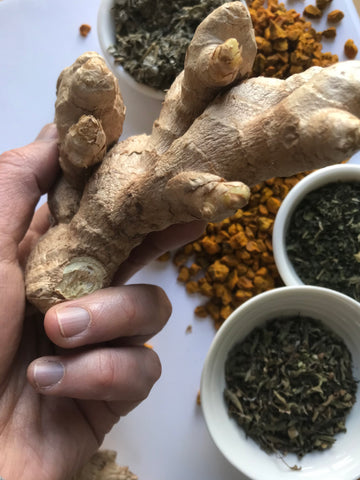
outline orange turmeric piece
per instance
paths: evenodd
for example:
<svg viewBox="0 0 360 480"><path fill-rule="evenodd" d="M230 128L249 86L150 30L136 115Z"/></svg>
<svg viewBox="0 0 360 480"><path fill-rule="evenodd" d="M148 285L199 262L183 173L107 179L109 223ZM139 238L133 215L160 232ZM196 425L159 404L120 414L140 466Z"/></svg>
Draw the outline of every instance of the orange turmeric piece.
<svg viewBox="0 0 360 480"><path fill-rule="evenodd" d="M322 32L322 35L324 38L331 39L336 37L337 32L335 27L330 27L326 29Z"/></svg>
<svg viewBox="0 0 360 480"><path fill-rule="evenodd" d="M316 0L316 7L321 10L323 10L329 6L331 4L332 0Z"/></svg>
<svg viewBox="0 0 360 480"><path fill-rule="evenodd" d="M82 24L79 28L79 32L81 36L86 37L87 37L91 30L91 26L87 24Z"/></svg>
<svg viewBox="0 0 360 480"><path fill-rule="evenodd" d="M306 6L303 13L304 13L304 16L311 18L319 18L322 16L322 12L321 9L316 6L312 5L307 5L309 6Z"/></svg>
<svg viewBox="0 0 360 480"><path fill-rule="evenodd" d="M339 23L344 17L344 13L340 10L337 9L330 12L327 17L328 22L335 23Z"/></svg>
<svg viewBox="0 0 360 480"><path fill-rule="evenodd" d="M358 48L357 47L352 39L348 39L345 43L344 48L345 55L350 59L354 59L356 56L358 52Z"/></svg>
<svg viewBox="0 0 360 480"><path fill-rule="evenodd" d="M209 277L214 281L225 281L229 273L229 268L219 260L217 260L209 266L208 271Z"/></svg>

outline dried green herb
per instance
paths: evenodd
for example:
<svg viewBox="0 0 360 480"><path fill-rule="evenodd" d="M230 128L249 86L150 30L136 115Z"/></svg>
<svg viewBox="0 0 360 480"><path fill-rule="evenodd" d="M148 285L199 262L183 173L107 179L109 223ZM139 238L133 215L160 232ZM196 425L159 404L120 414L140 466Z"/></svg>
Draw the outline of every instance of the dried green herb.
<svg viewBox="0 0 360 480"><path fill-rule="evenodd" d="M317 285L337 290L360 301L360 183L352 182L334 182L309 193L297 207L292 217L286 236L287 254L301 280L306 284Z"/></svg>
<svg viewBox="0 0 360 480"><path fill-rule="evenodd" d="M230 0L179 0L175 1L161 0L115 0L112 12L115 25L116 43L109 50L113 56L116 63L121 64L125 70L139 82L158 89L168 89L176 77L183 69L186 50L192 38L196 28L211 11Z"/></svg>
<svg viewBox="0 0 360 480"><path fill-rule="evenodd" d="M308 452L327 449L333 444L337 433L346 431L345 418L355 402L357 384L353 377L351 354L341 338L324 326L322 322L306 317L297 316L270 320L264 326L254 329L244 340L233 347L227 357L225 367L226 386L224 394L229 414L244 429L245 433L259 444L266 452L295 453L300 458Z"/></svg>

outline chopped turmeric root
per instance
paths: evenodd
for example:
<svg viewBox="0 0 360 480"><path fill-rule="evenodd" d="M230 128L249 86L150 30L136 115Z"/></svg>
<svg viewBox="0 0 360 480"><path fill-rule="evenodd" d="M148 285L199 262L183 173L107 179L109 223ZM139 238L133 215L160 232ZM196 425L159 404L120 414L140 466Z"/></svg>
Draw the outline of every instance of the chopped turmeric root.
<svg viewBox="0 0 360 480"><path fill-rule="evenodd" d="M303 17L315 18L322 15L325 4L329 0L319 0L319 5L305 7L304 17L293 9L286 9L284 4L277 1L253 0L250 4L250 13L254 26L258 51L255 60L253 71L254 76L262 75L267 77L286 78L290 75L302 72L312 66L328 66L338 61L337 55L322 52L321 33L315 30L309 20Z"/></svg>
<svg viewBox="0 0 360 480"><path fill-rule="evenodd" d="M349 59L353 59L357 56L358 50L358 49L353 40L352 39L348 39L345 43L344 48L345 54Z"/></svg>

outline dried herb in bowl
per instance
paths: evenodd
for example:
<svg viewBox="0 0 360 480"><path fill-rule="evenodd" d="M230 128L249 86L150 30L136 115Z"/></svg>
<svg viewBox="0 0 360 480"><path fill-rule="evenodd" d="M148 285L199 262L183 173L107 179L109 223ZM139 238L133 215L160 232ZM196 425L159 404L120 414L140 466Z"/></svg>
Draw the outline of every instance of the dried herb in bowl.
<svg viewBox="0 0 360 480"><path fill-rule="evenodd" d="M336 290L360 301L360 182L341 182L331 183L311 192L302 200L293 213L286 235L286 247L288 256L301 280L306 284L321 286Z"/></svg>
<svg viewBox="0 0 360 480"><path fill-rule="evenodd" d="M174 2L166 0L115 0L112 12L115 26L116 42L109 50L117 63L122 65L125 70L138 82L154 88L164 90L169 88L183 68L186 50L198 25L214 9L230 0L179 0Z"/></svg>
<svg viewBox="0 0 360 480"><path fill-rule="evenodd" d="M279 452L283 454L294 453L300 458L309 452L328 449L334 442L337 433L346 431L345 419L355 402L356 384L352 372L352 357L343 340L317 320L307 317L294 316L286 318L276 318L267 322L264 326L255 328L244 340L233 347L227 357L225 367L226 386L224 396L229 413L251 438L269 453Z"/></svg>

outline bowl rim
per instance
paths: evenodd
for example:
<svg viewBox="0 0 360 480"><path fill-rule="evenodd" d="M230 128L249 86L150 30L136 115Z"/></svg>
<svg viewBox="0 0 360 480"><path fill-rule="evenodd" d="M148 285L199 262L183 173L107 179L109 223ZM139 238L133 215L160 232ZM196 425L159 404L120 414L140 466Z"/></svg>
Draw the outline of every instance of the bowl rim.
<svg viewBox="0 0 360 480"><path fill-rule="evenodd" d="M284 199L276 215L273 228L272 242L274 259L279 274L285 285L289 286L304 285L304 282L300 279L287 254L286 249L286 234L292 215L296 208L305 196L311 192L329 183L340 181L346 182L360 180L360 164L355 164L347 163L327 166L310 173L299 181L289 192Z"/></svg>
<svg viewBox="0 0 360 480"><path fill-rule="evenodd" d="M111 14L111 10L115 0L100 0L97 16L97 31L98 39L102 53L109 67L118 79L125 81L127 85L139 93L140 93L153 99L163 101L165 97L166 91L158 90L144 84L138 82L129 74L125 70L120 64L115 63L114 57L109 53L108 48L115 43L114 25L113 24Z"/></svg>
<svg viewBox="0 0 360 480"><path fill-rule="evenodd" d="M270 313L262 313L248 322L248 328L238 336L234 333L238 330L240 316L245 312L251 312L257 303L264 307L268 299L277 300L281 299L282 294L288 292L293 295L312 293L325 297L330 296L342 306L345 306L348 312L353 312L354 324L360 331L360 303L348 296L340 292L322 287L309 285L294 285L280 287L261 293L247 301L236 309L220 327L213 340L206 356L201 375L200 388L201 407L207 429L213 442L225 458L238 470L253 480L274 480L274 472L266 471L259 473L249 464L240 465L226 449L216 434L216 427L212 420L213 407L209 392L214 390L214 386L211 380L214 378L214 372L225 354L221 352L224 341L226 345L226 353L236 343L245 338L255 327L264 323L275 316ZM344 480L346 477L333 476L327 472L326 480ZM305 473L300 475L301 479L314 480L314 476ZM283 480L288 478L286 471L278 477ZM306 456L308 459L310 455L322 455L323 452L315 452ZM323 323L331 328L330 320ZM294 476L294 472L289 469L289 475ZM284 314L280 306L279 315ZM358 397L356 404L360 403ZM229 339L227 344L225 338ZM278 300L277 304L282 305ZM359 365L355 365L358 370ZM237 426L233 428L241 428Z"/></svg>

